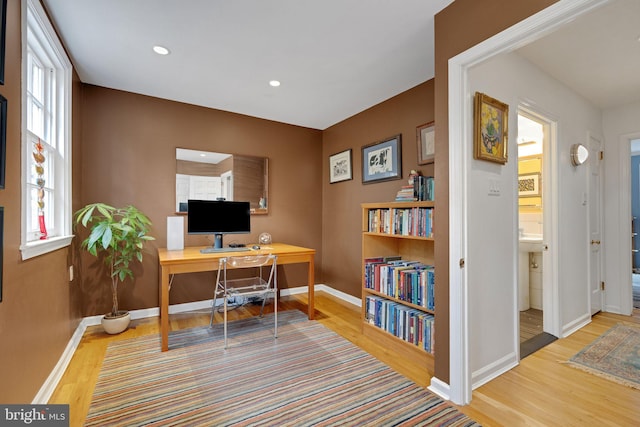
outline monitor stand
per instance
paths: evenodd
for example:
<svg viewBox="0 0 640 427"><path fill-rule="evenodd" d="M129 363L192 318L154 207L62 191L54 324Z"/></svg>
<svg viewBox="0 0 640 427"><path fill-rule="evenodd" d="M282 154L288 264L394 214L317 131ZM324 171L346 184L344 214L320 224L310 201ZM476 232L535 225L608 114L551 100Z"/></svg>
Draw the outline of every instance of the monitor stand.
<svg viewBox="0 0 640 427"><path fill-rule="evenodd" d="M214 235L214 243L213 247L216 249L222 249L223 247L223 234L219 233L218 233Z"/></svg>
<svg viewBox="0 0 640 427"><path fill-rule="evenodd" d="M229 252L238 252L249 251L250 249L246 247L223 247L223 234L217 232L214 236L214 245L200 250L200 252L204 254L208 253Z"/></svg>

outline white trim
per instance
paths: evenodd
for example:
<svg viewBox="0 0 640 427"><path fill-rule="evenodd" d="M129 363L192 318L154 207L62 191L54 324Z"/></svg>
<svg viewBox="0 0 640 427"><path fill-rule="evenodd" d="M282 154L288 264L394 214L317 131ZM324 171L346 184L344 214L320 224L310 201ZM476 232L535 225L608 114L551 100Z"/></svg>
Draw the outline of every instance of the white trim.
<svg viewBox="0 0 640 427"><path fill-rule="evenodd" d="M466 159L470 157L472 144L469 126L473 123L472 94L468 94L468 69L473 66L501 53L517 49L553 31L572 20L578 15L584 13L605 3L610 0L562 0L450 59L448 70L449 85L448 89L449 107L449 206L450 226L449 230L450 248L449 254L450 290L450 377L451 399L456 404L468 404L471 399L471 382L469 353L467 284L466 269L458 267L459 260L467 258L467 191L466 187L467 173Z"/></svg>
<svg viewBox="0 0 640 427"><path fill-rule="evenodd" d="M456 64L458 56L449 60L449 216L450 220L449 231L450 250L449 255L450 332L450 367L449 392L451 400L458 404L468 404L471 399L471 377L469 371L469 340L467 270L459 265L467 259L467 191L467 152L459 141L466 141L465 136L470 130L464 114L458 114L470 101L466 99L468 77L466 68Z"/></svg>
<svg viewBox="0 0 640 427"><path fill-rule="evenodd" d="M591 317L590 313L584 315L584 316L580 317L566 325L563 326L561 333L560 338L565 338L587 325L593 321Z"/></svg>
<svg viewBox="0 0 640 427"><path fill-rule="evenodd" d="M25 245L20 246L21 256L22 254L22 260L26 260L41 255L69 246L74 236L69 236L53 237L42 241L29 243Z"/></svg>
<svg viewBox="0 0 640 427"><path fill-rule="evenodd" d="M54 391L67 368L75 352L81 341L87 326L88 326L83 319L79 324L54 368L45 381L31 403L34 404L47 404Z"/></svg>
<svg viewBox="0 0 640 427"><path fill-rule="evenodd" d="M345 293L329 286L324 284L316 284L314 287L315 291L321 291L325 292L342 300L356 306L360 307L362 303L362 299ZM280 294L283 296L298 294L305 294L309 291L307 286L301 286L301 287L282 289L280 290Z"/></svg>
<svg viewBox="0 0 640 427"><path fill-rule="evenodd" d="M71 147L72 135L72 64L40 1L36 0L28 0L22 3L22 59L21 70L24 87L21 94L21 125L22 129L21 146L22 159L21 164L21 244L20 249L24 260L69 246L73 236L71 227L72 211L72 199L71 195L72 185L72 151ZM57 146L62 148L63 159L56 162L56 168L61 171L54 175L55 191L54 218L57 225L56 235L44 241L29 241L27 234L26 214L30 196L27 188L28 160L31 156L31 146L28 141L27 120L27 94L26 87L28 76L26 64L29 28L32 28L33 35L49 49L46 53L54 64L57 75L55 81L56 105L52 107L56 112L55 136L51 135L57 142Z"/></svg>
<svg viewBox="0 0 640 427"><path fill-rule="evenodd" d="M627 248L631 247L631 225L629 219L632 215L631 198L631 170L630 166L631 148L631 141L640 138L640 133L635 132L628 134L620 135L618 142L619 148L619 157L618 162L620 195L619 204L618 234L621 240L616 248L609 248L607 245L607 251L611 250L618 253L619 271L621 271L621 285L619 288L620 295L616 299L621 302L619 306L608 303L607 293L613 290L605 290L605 300L603 310L607 312L617 313L625 315L630 315L633 311L632 276L632 261L631 257L626 256Z"/></svg>
<svg viewBox="0 0 640 427"><path fill-rule="evenodd" d="M431 382L427 389L436 394L442 398L446 400L450 400L450 388L448 384L440 380L434 376L431 378Z"/></svg>
<svg viewBox="0 0 640 427"><path fill-rule="evenodd" d="M31 403L34 404L47 404L69 364L82 339L87 327L92 326L100 325L103 315L84 317L79 324L54 368L43 384ZM169 306L169 314L173 314L204 309L211 310L213 299L199 301L172 305ZM352 296L323 284L315 285L315 291L323 291L354 305L361 306L361 299ZM145 318L158 317L160 312L159 307L134 310L130 311L131 320ZM307 293L308 286L295 287L297 288L282 289L280 293L284 296L296 294Z"/></svg>
<svg viewBox="0 0 640 427"><path fill-rule="evenodd" d="M517 351L507 355L504 357L472 373L472 383L474 389L481 386L498 377L518 365L520 360L519 353L519 347Z"/></svg>

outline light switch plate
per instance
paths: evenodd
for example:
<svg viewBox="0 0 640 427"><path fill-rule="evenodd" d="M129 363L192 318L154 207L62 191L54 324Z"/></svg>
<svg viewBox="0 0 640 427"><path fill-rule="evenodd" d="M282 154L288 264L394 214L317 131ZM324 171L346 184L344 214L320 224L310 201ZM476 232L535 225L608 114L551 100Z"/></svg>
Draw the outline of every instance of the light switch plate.
<svg viewBox="0 0 640 427"><path fill-rule="evenodd" d="M489 186L488 195L493 196L500 196L501 192L500 187L500 181L497 179L489 179Z"/></svg>

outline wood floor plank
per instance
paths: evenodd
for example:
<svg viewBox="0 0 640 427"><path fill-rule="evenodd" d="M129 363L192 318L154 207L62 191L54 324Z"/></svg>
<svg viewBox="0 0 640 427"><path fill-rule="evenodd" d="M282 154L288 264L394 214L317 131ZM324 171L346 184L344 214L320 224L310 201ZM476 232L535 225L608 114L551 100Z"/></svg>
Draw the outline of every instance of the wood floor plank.
<svg viewBox="0 0 640 427"><path fill-rule="evenodd" d="M591 323L567 338L558 340L526 358L515 368L473 391L472 404L458 408L485 426L640 426L640 391L589 374L560 363L567 360L618 322L640 323L640 311L636 310L633 317L603 313L596 315ZM51 398L50 403L70 403L70 425L79 426L84 423L107 346L112 341L159 333L159 318L134 320L130 329L120 335L112 336L105 334L100 327L92 327L87 330L66 371ZM315 304L317 320L420 385L426 387L432 374L423 368L410 366L401 354L392 353L378 343L361 334L360 309L323 292L317 292ZM170 315L170 326L172 330L188 328L209 324L209 311L202 311ZM306 312L306 294L280 298L279 310L296 309ZM248 305L232 311L229 317L235 319L256 314L260 307ZM216 323L222 319L216 314Z"/></svg>

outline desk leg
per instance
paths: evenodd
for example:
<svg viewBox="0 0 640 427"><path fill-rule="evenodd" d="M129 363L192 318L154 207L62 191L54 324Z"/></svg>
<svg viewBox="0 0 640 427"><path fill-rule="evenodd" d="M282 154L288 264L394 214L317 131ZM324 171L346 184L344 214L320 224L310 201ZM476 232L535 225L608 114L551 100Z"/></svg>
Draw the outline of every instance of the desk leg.
<svg viewBox="0 0 640 427"><path fill-rule="evenodd" d="M168 343L169 321L168 309L169 303L169 275L165 268L161 268L160 277L160 310L161 336L161 351L168 351Z"/></svg>
<svg viewBox="0 0 640 427"><path fill-rule="evenodd" d="M314 266L314 256L311 256L309 261L308 272L308 319L312 321L315 317L314 302L315 291Z"/></svg>

